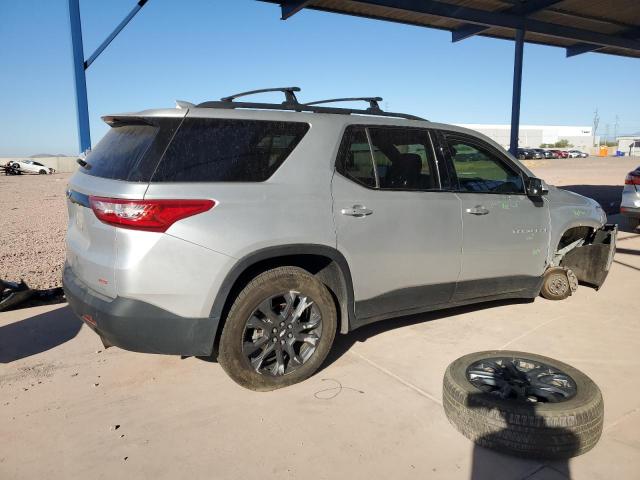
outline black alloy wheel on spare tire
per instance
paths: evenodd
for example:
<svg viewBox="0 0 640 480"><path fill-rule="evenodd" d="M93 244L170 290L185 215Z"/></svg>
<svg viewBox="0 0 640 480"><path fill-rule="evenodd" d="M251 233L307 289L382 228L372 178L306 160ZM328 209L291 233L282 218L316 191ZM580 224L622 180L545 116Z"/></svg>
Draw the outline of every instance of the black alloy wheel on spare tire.
<svg viewBox="0 0 640 480"><path fill-rule="evenodd" d="M443 405L447 418L456 429L478 445L504 453L533 459L565 459L580 455L592 449L598 441L602 433L604 409L603 398L597 385L582 372L560 361L530 353L497 350L469 354L454 361L447 368L443 382Z"/></svg>
<svg viewBox="0 0 640 480"><path fill-rule="evenodd" d="M230 377L243 387L258 391L269 391L303 381L314 373L324 361L334 340L337 324L336 306L332 296L326 286L306 270L296 267L287 266L272 269L257 276L239 293L229 312L221 335L218 356L218 361Z"/></svg>

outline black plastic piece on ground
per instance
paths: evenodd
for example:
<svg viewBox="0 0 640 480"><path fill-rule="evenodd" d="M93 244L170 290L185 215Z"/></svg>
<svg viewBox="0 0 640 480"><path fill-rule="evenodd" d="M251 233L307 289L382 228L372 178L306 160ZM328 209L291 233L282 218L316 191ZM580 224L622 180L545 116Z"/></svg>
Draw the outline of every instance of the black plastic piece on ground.
<svg viewBox="0 0 640 480"><path fill-rule="evenodd" d="M0 311L4 311L35 306L60 303L64 301L64 293L62 287L40 290L36 290L29 288L27 284L23 281L19 283L0 280Z"/></svg>

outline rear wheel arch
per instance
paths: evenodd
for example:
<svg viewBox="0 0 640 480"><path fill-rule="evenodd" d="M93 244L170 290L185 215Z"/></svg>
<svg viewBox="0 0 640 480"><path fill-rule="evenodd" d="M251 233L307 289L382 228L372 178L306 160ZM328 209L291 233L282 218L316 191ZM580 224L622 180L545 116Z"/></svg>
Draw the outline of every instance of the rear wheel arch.
<svg viewBox="0 0 640 480"><path fill-rule="evenodd" d="M295 244L290 245L271 247L259 250L240 259L227 275L218 291L210 313L210 317L219 319L216 335L216 348L227 315L236 297L249 282L258 275L268 270L283 266L295 266L304 269L320 280L329 290L334 299L338 313L339 329L340 333L347 333L354 315L354 296L351 276L347 261L339 251L329 246L309 244Z"/></svg>

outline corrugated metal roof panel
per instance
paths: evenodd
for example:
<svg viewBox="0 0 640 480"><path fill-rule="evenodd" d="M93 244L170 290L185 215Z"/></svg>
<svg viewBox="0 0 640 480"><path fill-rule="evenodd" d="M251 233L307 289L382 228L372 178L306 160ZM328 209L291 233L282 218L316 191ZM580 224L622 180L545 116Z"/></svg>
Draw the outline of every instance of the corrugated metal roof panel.
<svg viewBox="0 0 640 480"><path fill-rule="evenodd" d="M526 22L530 19L526 36L527 41L540 44L561 47L568 47L584 43L605 44L597 52L633 57L640 57L640 0L560 0L556 2L548 2L545 8L523 17L517 10L530 8L534 4L546 3L542 0L442 0L422 3L417 0L403 0L383 2L387 5L379 5L362 0L316 0L308 4L307 8L453 31L467 26L471 24L469 19L461 20L454 7L449 14L441 15L422 13L412 9L435 4L460 7L460 10L471 9L484 13L496 13L496 23L483 19L482 24L491 27L477 34L484 36L511 39L515 38L516 26L506 26L503 22L510 22L515 19ZM607 42L597 41L597 35L606 35L610 38L615 38L617 42ZM589 42L580 38L585 33L596 36ZM261 0L272 3L281 4L286 2L279 0ZM535 22L544 22L544 29L536 28ZM612 46L622 42L625 46Z"/></svg>

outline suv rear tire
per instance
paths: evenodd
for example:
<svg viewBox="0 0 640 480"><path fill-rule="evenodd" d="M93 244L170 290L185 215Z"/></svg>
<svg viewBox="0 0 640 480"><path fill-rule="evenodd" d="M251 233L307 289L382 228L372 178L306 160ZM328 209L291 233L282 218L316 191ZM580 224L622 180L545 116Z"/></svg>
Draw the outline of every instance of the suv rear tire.
<svg viewBox="0 0 640 480"><path fill-rule="evenodd" d="M307 271L297 267L285 266L266 271L254 278L240 293L231 307L221 335L218 358L220 365L234 381L246 388L257 391L269 391L300 382L311 376L323 363L334 340L337 324L337 314L334 300L326 286Z"/></svg>

